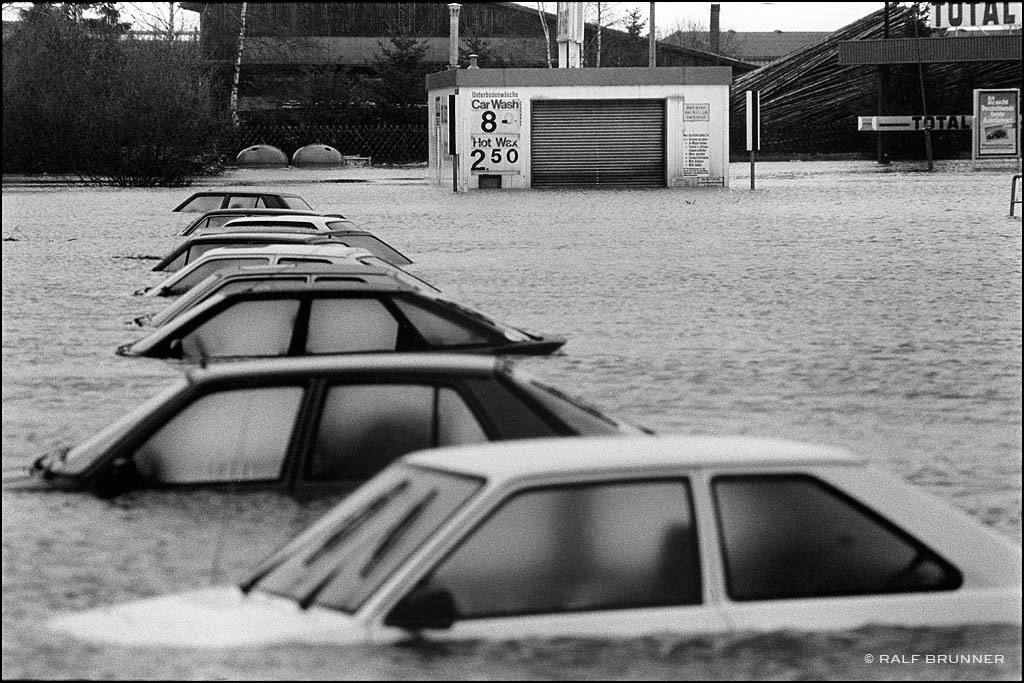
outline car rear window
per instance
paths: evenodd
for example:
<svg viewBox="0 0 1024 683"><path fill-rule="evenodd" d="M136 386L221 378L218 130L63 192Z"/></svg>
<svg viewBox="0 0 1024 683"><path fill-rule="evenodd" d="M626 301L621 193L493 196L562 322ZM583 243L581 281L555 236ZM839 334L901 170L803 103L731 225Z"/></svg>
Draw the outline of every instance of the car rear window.
<svg viewBox="0 0 1024 683"><path fill-rule="evenodd" d="M287 208L303 210L312 210L312 207L300 197L296 196L282 196L281 198Z"/></svg>

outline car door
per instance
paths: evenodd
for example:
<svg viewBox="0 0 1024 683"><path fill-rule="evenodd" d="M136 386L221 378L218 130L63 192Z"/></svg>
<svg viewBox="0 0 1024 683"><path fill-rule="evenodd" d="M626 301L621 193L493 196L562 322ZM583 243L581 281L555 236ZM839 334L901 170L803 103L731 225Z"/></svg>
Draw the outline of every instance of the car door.
<svg viewBox="0 0 1024 683"><path fill-rule="evenodd" d="M388 622L420 593L449 596L456 612L450 628L425 631L430 639L455 639L545 637L572 635L599 637L634 636L661 631L703 633L727 630L719 608L709 603L701 569L700 547L689 479L681 477L557 483L522 489L504 498L470 529L460 532L458 541L414 579L417 583L384 619L386 638Z"/></svg>
<svg viewBox="0 0 1024 683"><path fill-rule="evenodd" d="M807 473L779 474L720 474L711 478L711 491L717 517L724 586L723 612L736 629L772 629L794 627L806 629L853 628L868 623L937 623L944 613L952 624L963 619L956 592L963 580L958 569L904 530L824 480Z"/></svg>
<svg viewBox="0 0 1024 683"><path fill-rule="evenodd" d="M143 436L117 462L131 462L132 475L145 485L180 486L285 487L291 467L288 462L294 451L293 440L306 398L306 381L284 381L265 384L249 383L206 387L189 395L184 401L162 415L158 421L148 426ZM119 477L117 466L107 470L107 477Z"/></svg>
<svg viewBox="0 0 1024 683"><path fill-rule="evenodd" d="M426 377L363 377L325 379L322 387L305 454L295 475L297 488L305 490L352 488L371 477L401 456L416 450L441 446L484 442L490 440L486 421L481 419L479 406L474 406L472 396L454 379Z"/></svg>

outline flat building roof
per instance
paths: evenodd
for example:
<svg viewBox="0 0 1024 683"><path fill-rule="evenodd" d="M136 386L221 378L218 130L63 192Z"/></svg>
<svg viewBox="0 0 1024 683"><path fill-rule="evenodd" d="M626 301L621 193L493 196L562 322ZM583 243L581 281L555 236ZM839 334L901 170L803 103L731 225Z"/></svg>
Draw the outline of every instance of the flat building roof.
<svg viewBox="0 0 1024 683"><path fill-rule="evenodd" d="M485 87L490 88L513 87L574 86L665 85L732 85L732 67L712 67L623 67L538 69L530 68L492 69L488 68L468 69L453 69L426 75L425 79L427 91L457 87Z"/></svg>

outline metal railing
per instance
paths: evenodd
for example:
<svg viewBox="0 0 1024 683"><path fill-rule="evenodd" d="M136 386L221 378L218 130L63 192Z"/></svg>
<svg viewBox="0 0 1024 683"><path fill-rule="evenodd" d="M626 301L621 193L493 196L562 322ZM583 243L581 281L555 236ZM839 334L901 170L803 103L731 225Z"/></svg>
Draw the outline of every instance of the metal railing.
<svg viewBox="0 0 1024 683"><path fill-rule="evenodd" d="M1022 199L1018 199L1018 187L1022 185L1022 174L1017 174L1013 176L1011 183L1010 212L1012 218L1015 214L1015 206L1018 204L1022 204ZM1024 194L1024 190L1022 190L1022 194Z"/></svg>

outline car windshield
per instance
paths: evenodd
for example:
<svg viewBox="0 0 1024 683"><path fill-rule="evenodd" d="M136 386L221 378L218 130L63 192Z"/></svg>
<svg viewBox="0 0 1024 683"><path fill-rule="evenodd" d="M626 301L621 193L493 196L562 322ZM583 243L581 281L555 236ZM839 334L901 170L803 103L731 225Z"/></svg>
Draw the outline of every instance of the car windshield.
<svg viewBox="0 0 1024 683"><path fill-rule="evenodd" d="M430 292L439 293L440 291L434 286L403 269L395 266L376 256L365 256L358 259L361 263L366 265L380 268L387 271L396 279L405 284L410 285L418 289Z"/></svg>
<svg viewBox="0 0 1024 683"><path fill-rule="evenodd" d="M210 293L210 288L221 279L219 273L212 273L187 291L182 296L160 311L150 317L149 324L155 327L160 327L168 321L176 317L182 312L192 307Z"/></svg>
<svg viewBox="0 0 1024 683"><path fill-rule="evenodd" d="M360 234L355 233L337 235L336 238L351 247L363 248L390 263L400 267L412 264L411 260L375 236L367 233Z"/></svg>
<svg viewBox="0 0 1024 683"><path fill-rule="evenodd" d="M188 381L183 378L131 411L123 417L70 449L60 462L52 464L49 468L54 473L67 476L77 476L89 469L98 455L103 453L127 431L133 428L146 416L167 402L171 397L188 387Z"/></svg>
<svg viewBox="0 0 1024 683"><path fill-rule="evenodd" d="M330 513L265 561L262 567L240 587L246 591L255 589L294 600L303 608L316 605L352 613L414 552L474 495L484 484L480 479L398 463L383 471L360 488Z"/></svg>

